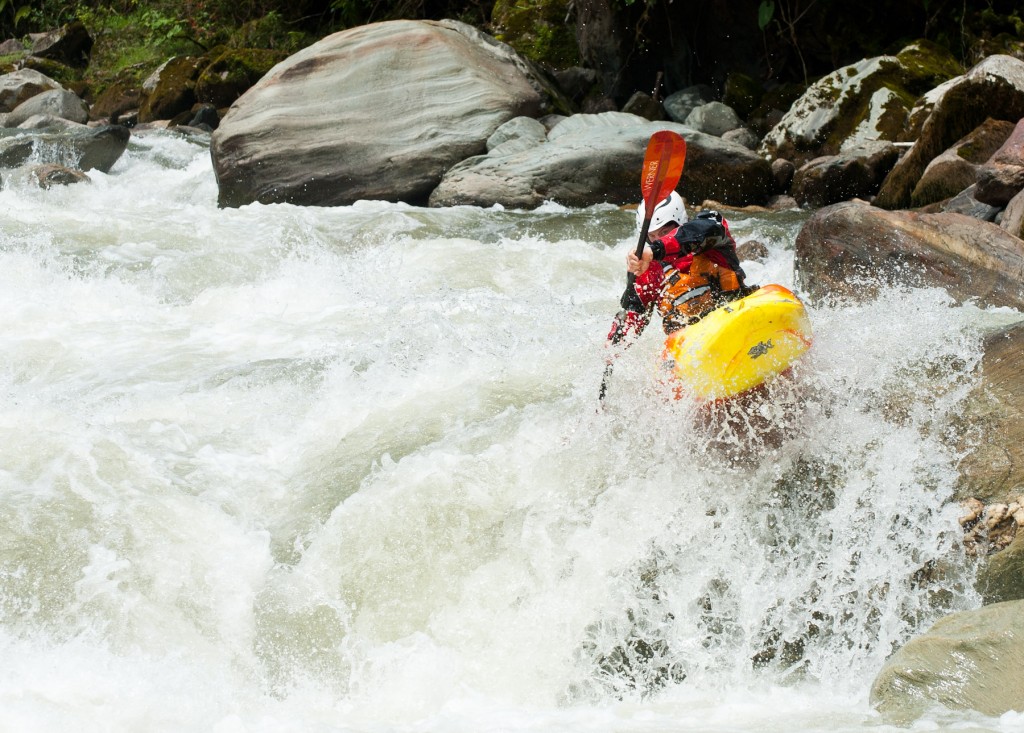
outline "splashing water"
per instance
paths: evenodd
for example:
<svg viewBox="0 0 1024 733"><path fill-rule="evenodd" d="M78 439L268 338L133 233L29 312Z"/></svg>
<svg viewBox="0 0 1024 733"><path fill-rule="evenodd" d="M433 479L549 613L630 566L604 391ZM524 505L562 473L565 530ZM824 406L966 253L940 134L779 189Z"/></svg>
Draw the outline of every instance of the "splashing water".
<svg viewBox="0 0 1024 733"><path fill-rule="evenodd" d="M0 403L0 729L138 731L389 730L848 731L881 724L867 706L867 689L889 652L947 612L977 606L951 499L962 449L949 436L949 422L976 383L984 328L1017 315L957 306L940 290L892 290L865 304L813 306L814 346L797 370L756 406L711 412L666 399L654 376L660 344L654 328L618 359L604 410L596 409L607 332L624 279L622 258L632 243L632 214L604 205L581 211L548 205L533 213L465 207L435 210L372 202L331 209L255 205L219 211L206 142L164 134L137 138L109 175L91 172L92 183L45 191L10 181L0 193ZM769 258L746 266L751 280L792 285L792 242L806 213L735 217L734 233L767 243ZM1011 729L1021 721L936 712L925 727Z"/></svg>

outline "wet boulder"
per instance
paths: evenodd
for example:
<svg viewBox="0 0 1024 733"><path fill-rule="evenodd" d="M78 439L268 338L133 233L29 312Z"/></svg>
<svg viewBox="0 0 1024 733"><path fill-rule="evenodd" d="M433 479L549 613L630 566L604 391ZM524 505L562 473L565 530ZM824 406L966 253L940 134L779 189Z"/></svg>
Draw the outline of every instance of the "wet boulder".
<svg viewBox="0 0 1024 733"><path fill-rule="evenodd" d="M0 112L10 112L25 101L43 92L63 88L60 84L40 72L29 69L20 69L20 70L0 76Z"/></svg>
<svg viewBox="0 0 1024 733"><path fill-rule="evenodd" d="M18 129L27 130L78 130L88 128L85 124L48 114L36 114L20 122L17 126Z"/></svg>
<svg viewBox="0 0 1024 733"><path fill-rule="evenodd" d="M974 184L965 189L958 194L942 204L941 211L962 214L988 222L995 222L1002 209L978 201L974 194L978 185Z"/></svg>
<svg viewBox="0 0 1024 733"><path fill-rule="evenodd" d="M1015 195L1008 203L1003 213L1000 226L1010 234L1019 238L1024 238L1024 189Z"/></svg>
<svg viewBox="0 0 1024 733"><path fill-rule="evenodd" d="M898 55L870 58L839 69L812 84L762 140L760 150L765 155L789 159L799 164L818 157L839 154L844 145L850 147L871 141L899 141L905 132L909 113L916 99L927 90L960 72L960 68L948 53L926 42L918 42L905 48Z"/></svg>
<svg viewBox="0 0 1024 733"><path fill-rule="evenodd" d="M30 177L40 188L48 189L58 185L63 186L92 181L87 174L81 171L54 164L42 164L33 168L30 173Z"/></svg>
<svg viewBox="0 0 1024 733"><path fill-rule="evenodd" d="M988 119L930 162L912 192L911 203L913 207L920 207L954 197L977 183L979 170L1009 137L1014 128L1013 124L1004 120Z"/></svg>
<svg viewBox="0 0 1024 733"><path fill-rule="evenodd" d="M345 205L362 198L424 203L447 170L458 162L485 152L487 139L503 123L517 116L538 117L553 110L557 93L535 69L508 46L460 22L400 20L372 24L336 33L306 48L276 66L233 105L213 135L211 149L221 206L237 206L252 202L288 202L306 205Z"/></svg>
<svg viewBox="0 0 1024 733"><path fill-rule="evenodd" d="M748 149L675 123L653 122L626 113L610 112L596 115L574 115L558 123L547 135L547 139L515 150L499 149L468 159L448 171L429 199L432 206L468 205L489 206L495 203L517 208L533 208L549 200L572 206L585 206L602 202L629 204L637 202L640 170L649 138L656 130L676 130L687 142L686 165L677 190L690 201L714 199L737 207L766 201L774 186L769 163Z"/></svg>
<svg viewBox="0 0 1024 733"><path fill-rule="evenodd" d="M890 212L858 201L850 201L819 209L804 225L796 238L796 268L800 285L811 298L847 297L856 299L872 296L880 285L928 286L943 287L959 303L973 298L982 305L1024 308L1024 284L1019 277L1024 268L1024 242L996 225L955 213Z"/></svg>
<svg viewBox="0 0 1024 733"><path fill-rule="evenodd" d="M963 442L957 447L966 454L959 467L961 481L957 491L958 500L977 499L986 503L1005 502L1024 492L1024 422L1019 418L1024 412L1024 323L1001 329L987 337L981 367L981 383L968 403L959 427Z"/></svg>
<svg viewBox="0 0 1024 733"><path fill-rule="evenodd" d="M39 164L52 163L82 171L95 170L108 172L121 156L126 148L131 132L120 124L95 128L85 127L65 131L41 130L10 130L8 134L0 135L0 167L13 168L26 164L31 160Z"/></svg>
<svg viewBox="0 0 1024 733"><path fill-rule="evenodd" d="M649 120L655 121L665 119L664 109L661 103L645 92L639 91L634 93L622 108L623 112L636 115Z"/></svg>
<svg viewBox="0 0 1024 733"><path fill-rule="evenodd" d="M1024 532L1018 530L1014 538L1007 547L984 559L979 570L976 586L985 603L995 603L1024 600ZM1020 524L1013 520L1019 529Z"/></svg>
<svg viewBox="0 0 1024 733"><path fill-rule="evenodd" d="M875 142L832 156L825 156L811 160L795 172L789 192L801 206L821 207L855 198L869 198L877 192L882 182L899 157L899 151L893 143Z"/></svg>
<svg viewBox="0 0 1024 733"><path fill-rule="evenodd" d="M956 710L973 710L992 717L1021 708L1021 691L1024 687L1024 601L1010 601L950 615L937 622L925 633L911 640L893 654L876 677L871 688L871 704L890 720L903 723L912 721L937 704Z"/></svg>
<svg viewBox="0 0 1024 733"><path fill-rule="evenodd" d="M906 208L912 204L912 192L930 162L989 118L1009 121L1015 124L1024 116L1024 61L1010 56L997 55L986 58L967 72L946 82L925 94L916 105L909 122L911 129L920 128L915 144L893 169L884 183L874 203L888 209Z"/></svg>

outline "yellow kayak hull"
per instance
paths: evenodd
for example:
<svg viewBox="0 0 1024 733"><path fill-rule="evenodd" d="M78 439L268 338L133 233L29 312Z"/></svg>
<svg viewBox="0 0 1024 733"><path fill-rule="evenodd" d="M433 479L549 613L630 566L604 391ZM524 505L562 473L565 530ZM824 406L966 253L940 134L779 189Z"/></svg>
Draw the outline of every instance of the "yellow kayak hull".
<svg viewBox="0 0 1024 733"><path fill-rule="evenodd" d="M672 334L666 339L665 348L666 367L671 373L678 396L690 396L700 401L728 399L760 386L790 368L810 347L812 336L811 325L804 306L791 291L780 285L767 285L743 298L719 307L696 323Z"/></svg>

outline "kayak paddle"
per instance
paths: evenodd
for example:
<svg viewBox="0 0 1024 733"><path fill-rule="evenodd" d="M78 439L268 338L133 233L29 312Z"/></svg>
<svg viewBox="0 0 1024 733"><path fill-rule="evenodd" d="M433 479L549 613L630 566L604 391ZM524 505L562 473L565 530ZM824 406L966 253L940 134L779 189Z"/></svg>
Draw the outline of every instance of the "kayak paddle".
<svg viewBox="0 0 1024 733"><path fill-rule="evenodd" d="M681 176L685 160L686 150L685 140L677 133L664 130L653 134L647 146L641 174L641 188L644 205L644 219L642 224L636 249L636 257L642 257L655 207L674 190ZM620 317L611 339L613 344L617 344L625 335L625 327L624 318ZM613 364L608 362L601 384L599 399L603 400ZM631 271L627 277L626 293L634 286L635 276Z"/></svg>

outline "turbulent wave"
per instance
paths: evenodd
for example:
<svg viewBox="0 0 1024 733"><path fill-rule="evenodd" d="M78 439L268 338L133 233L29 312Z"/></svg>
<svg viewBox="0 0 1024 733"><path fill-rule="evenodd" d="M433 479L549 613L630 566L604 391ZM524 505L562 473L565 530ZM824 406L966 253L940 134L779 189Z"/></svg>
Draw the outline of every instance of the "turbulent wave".
<svg viewBox="0 0 1024 733"><path fill-rule="evenodd" d="M632 214L610 206L581 210L423 209L371 201L333 210L259 205L220 211L204 142L164 135L136 138L125 160L87 184L45 191L10 182L0 193L0 406L0 725L29 731L74 725L83 730L466 730L857 729L874 719L865 701L872 676L892 649L945 613L976 605L951 503L961 451L948 426L977 381L981 334L1002 315L954 305L941 290L887 291L868 304L810 304L816 344L794 375L758 404L711 412L668 399L655 378L659 342L654 329L619 357L603 409L596 400L606 354L603 341L624 280L621 258L632 242ZM734 232L766 243L769 257L747 266L752 280L792 285L792 243L804 213L735 216Z"/></svg>

